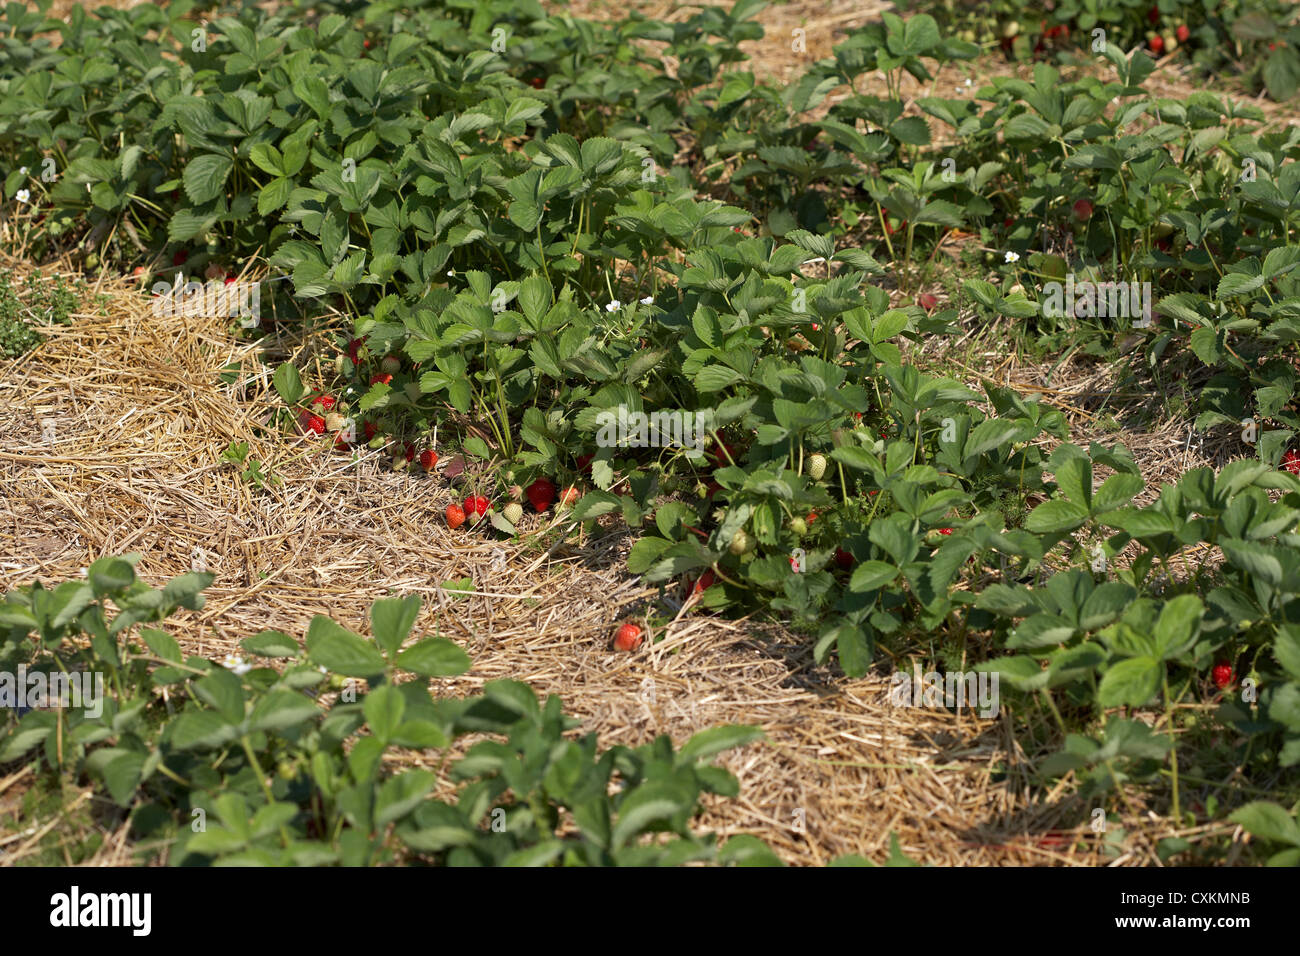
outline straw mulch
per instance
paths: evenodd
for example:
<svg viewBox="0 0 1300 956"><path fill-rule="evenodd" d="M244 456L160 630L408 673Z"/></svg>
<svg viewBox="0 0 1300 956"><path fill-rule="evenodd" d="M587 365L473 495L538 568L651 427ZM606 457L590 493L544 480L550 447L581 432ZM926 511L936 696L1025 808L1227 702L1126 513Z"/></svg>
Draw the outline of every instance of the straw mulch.
<svg viewBox="0 0 1300 956"><path fill-rule="evenodd" d="M611 628L656 595L626 574L622 559L631 539L615 530L545 548L485 531L449 533L439 515L454 494L443 479L392 473L381 451L357 460L323 451L321 443L262 428L278 399L258 381L254 345L237 340L223 319L159 317L131 286L105 283L106 308L88 308L21 363L0 364L0 398L10 411L0 422L0 587L69 579L101 555L139 550L141 575L153 585L191 569L197 553L217 577L201 613L181 612L169 625L187 651L218 658L264 627L302 636L313 615L325 613L364 633L368 603L386 593L420 593L426 602L418 630L441 633L461 643L475 661L472 673L436 688L441 693L468 693L492 678L528 680L541 694L553 693L605 743L637 745L665 732L679 744L699 730L725 722L761 725L769 738L721 758L741 781L738 801L710 801L699 825L722 834L752 833L769 842L789 864L821 864L848 852L883 860L893 830L908 854L925 862L967 865L1096 863L1109 858L1067 852L1049 829L1084 828L1088 809L1054 801L1030 806L1027 770L1004 723L936 710L891 708L885 671L854 682L813 664L807 642L776 630L685 611L663 629L660 642L632 656L610 650ZM220 451L238 440L284 484L263 492L241 482ZM1122 862L1150 862L1156 834L1141 834L1136 808ZM102 863L130 862L124 829L106 840ZM477 593L458 597L438 586L468 576ZM223 385L218 372L240 362L242 384ZM306 364L312 345L278 343ZM551 521L530 515L525 531L535 532Z"/></svg>

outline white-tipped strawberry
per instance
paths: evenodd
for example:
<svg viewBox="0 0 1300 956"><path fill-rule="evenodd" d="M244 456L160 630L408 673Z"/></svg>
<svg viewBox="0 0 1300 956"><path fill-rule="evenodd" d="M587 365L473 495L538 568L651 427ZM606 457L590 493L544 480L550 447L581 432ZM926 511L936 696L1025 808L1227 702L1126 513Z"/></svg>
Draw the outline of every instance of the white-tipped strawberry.
<svg viewBox="0 0 1300 956"><path fill-rule="evenodd" d="M815 481L820 481L826 472L827 466L827 460L822 454L812 454L808 460L808 472L810 477Z"/></svg>
<svg viewBox="0 0 1300 956"><path fill-rule="evenodd" d="M346 418L342 415L336 412L330 412L324 416L325 418L326 429L331 432L335 432L343 430L346 426Z"/></svg>

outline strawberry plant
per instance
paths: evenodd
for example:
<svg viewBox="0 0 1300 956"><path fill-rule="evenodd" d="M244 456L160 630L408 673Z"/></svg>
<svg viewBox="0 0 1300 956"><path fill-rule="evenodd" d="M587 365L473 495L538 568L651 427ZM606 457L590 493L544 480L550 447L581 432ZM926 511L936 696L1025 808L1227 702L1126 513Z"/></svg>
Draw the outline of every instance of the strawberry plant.
<svg viewBox="0 0 1300 956"><path fill-rule="evenodd" d="M752 727L720 727L701 732L676 750L666 736L642 747L599 749L594 734L573 738L578 722L566 716L555 695L541 703L529 685L509 680L489 681L481 694L458 699L430 695L427 679L464 673L471 663L460 647L443 637L410 638L421 607L418 597L379 599L370 607L370 637L362 637L323 615L312 620L304 644L278 631L265 631L241 641L241 654L218 663L183 653L175 638L159 626L176 608L199 609L212 574L190 573L153 590L135 575L136 555L96 560L84 580L12 590L0 605L0 662L6 671L84 673L97 677L99 692L73 699L71 707L34 709L0 729L0 763L29 758L40 773L87 781L130 818L133 832L174 865L369 865L400 860L438 865L669 865L695 861L765 865L776 859L759 840L739 835L723 845L688 828L702 793L737 794L733 776L705 762L713 755L762 736ZM392 770L385 756L443 749L465 734L486 735L449 766L457 794L451 802L430 796L439 778L428 768ZM573 818L576 831L561 825L562 814Z"/></svg>

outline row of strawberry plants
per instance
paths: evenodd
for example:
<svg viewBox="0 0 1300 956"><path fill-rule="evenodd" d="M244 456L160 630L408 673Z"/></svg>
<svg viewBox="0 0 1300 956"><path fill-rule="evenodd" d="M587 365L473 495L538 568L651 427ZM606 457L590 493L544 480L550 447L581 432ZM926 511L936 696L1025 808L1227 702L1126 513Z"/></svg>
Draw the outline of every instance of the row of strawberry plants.
<svg viewBox="0 0 1300 956"><path fill-rule="evenodd" d="M1273 99L1284 101L1295 95L1300 75L1300 33L1293 5L1280 0L1023 0L1001 0L969 6L946 0L940 4L925 4L947 29L971 42L997 46L1009 56L1021 61L1071 58L1073 41L1092 42L1102 37L1125 48L1143 46L1156 56L1177 55L1190 61L1201 75L1236 75L1251 92L1264 88Z"/></svg>
<svg viewBox="0 0 1300 956"><path fill-rule="evenodd" d="M716 227L743 228L759 210L762 230L780 236L812 227L833 238L879 224L883 240L857 263L892 262L904 289L927 279L938 245L955 230L973 228L1017 258L998 264L1008 283L1030 282L1030 302L1015 304L979 285L967 289L969 300L1031 327L1060 350L1077 341L1094 354L1114 356L1111 324L1044 316L1031 284L1062 279L1075 256L1031 249L1065 240L1088 270L1151 281L1162 302L1145 350L1152 366L1180 340L1219 374L1203 395L1201 426L1258 417L1264 426L1260 457L1276 462L1296 424L1293 374L1284 354L1296 335L1289 238L1295 188L1296 132L1257 134L1258 113L1200 94L1185 104L1142 95L1151 60L1105 48L1118 79L1068 82L1042 66L1033 81L998 79L969 98L922 97L918 105L957 136L955 146L933 147L928 124L902 112L902 99L855 95L836 103L822 121L800 120L833 90L876 69L933 80L926 61L945 63L972 54L925 18L890 19L856 33L781 97L746 73L715 74L731 44L694 72L699 88L653 86L643 64L622 63L640 92L587 98L591 74L616 55L620 36L661 35L644 25L591 39L536 91L525 66L557 51L532 35L497 55L461 42L456 59L429 43L368 43L340 17L328 17L312 30L275 19L217 22L230 35L173 63L143 33L165 27L183 35L186 23L144 6L90 30L91 19L73 17L58 48L10 66L1 139L12 146L6 190L50 201L40 234L55 239L83 223L127 257L171 243L176 269L236 270L257 249L273 249L273 265L292 270L298 298L333 296L376 321L361 326L378 356L402 345L388 328L393 302L437 312L446 308L452 279L472 264L489 263L495 280L518 280L538 271L600 323L600 302L653 296L679 250L739 241ZM724 194L750 208L701 213L679 167L663 177L653 165L671 163L677 140L637 129L695 130L697 163L730 168ZM744 9L715 29L743 36ZM12 27L17 37L36 32L40 20L27 15ZM1034 157L1023 169L1005 163L1007 148ZM429 13L428 36L442 38L447 20ZM45 196L45 164L61 170ZM418 413L408 419L417 433L429 423Z"/></svg>
<svg viewBox="0 0 1300 956"><path fill-rule="evenodd" d="M374 865L398 861L434 865L676 865L691 861L768 866L779 862L761 840L737 835L723 844L690 828L703 793L735 797L739 785L730 772L707 763L711 756L762 737L756 728L728 725L700 732L676 750L665 736L638 748L599 748L595 734L572 736L580 722L564 714L559 697L539 701L530 685L510 680L490 680L479 694L462 697L432 696L429 680L463 674L471 663L457 644L439 636L410 639L422 606L418 596L378 599L370 609L370 636L364 637L321 615L314 618L305 636L305 654L295 637L267 630L241 641L242 653L217 662L186 653L161 625L177 609L200 610L211 574L190 572L155 590L136 577L137 555L101 558L87 569L86 578L47 588L38 583L9 592L0 604L0 672L18 676L29 709L14 724L0 727L0 765L23 759L52 780L86 780L128 818L143 861L161 860L174 865ZM424 768L394 770L414 753L444 752L465 735L482 736L447 767L455 798L434 797L440 775ZM78 693L56 691L61 674ZM15 696L10 683L0 696Z"/></svg>

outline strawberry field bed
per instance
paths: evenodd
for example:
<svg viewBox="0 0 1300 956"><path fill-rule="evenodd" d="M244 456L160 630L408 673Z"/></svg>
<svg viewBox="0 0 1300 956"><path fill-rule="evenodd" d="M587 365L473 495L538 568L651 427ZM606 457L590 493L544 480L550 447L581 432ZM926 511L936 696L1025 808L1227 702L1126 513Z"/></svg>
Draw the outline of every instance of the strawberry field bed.
<svg viewBox="0 0 1300 956"><path fill-rule="evenodd" d="M140 6L57 18L11 5L0 25L0 136L12 281L0 289L6 488L0 671L104 674L103 706L11 706L0 729L0 846L19 862L562 864L730 863L1279 864L1300 862L1300 449L1296 383L1300 314L1300 125L1293 123L1297 28L1290 8L1224 3L993 5L993 17L955 3L841 13L755 3L630 13L489 3Z"/></svg>

